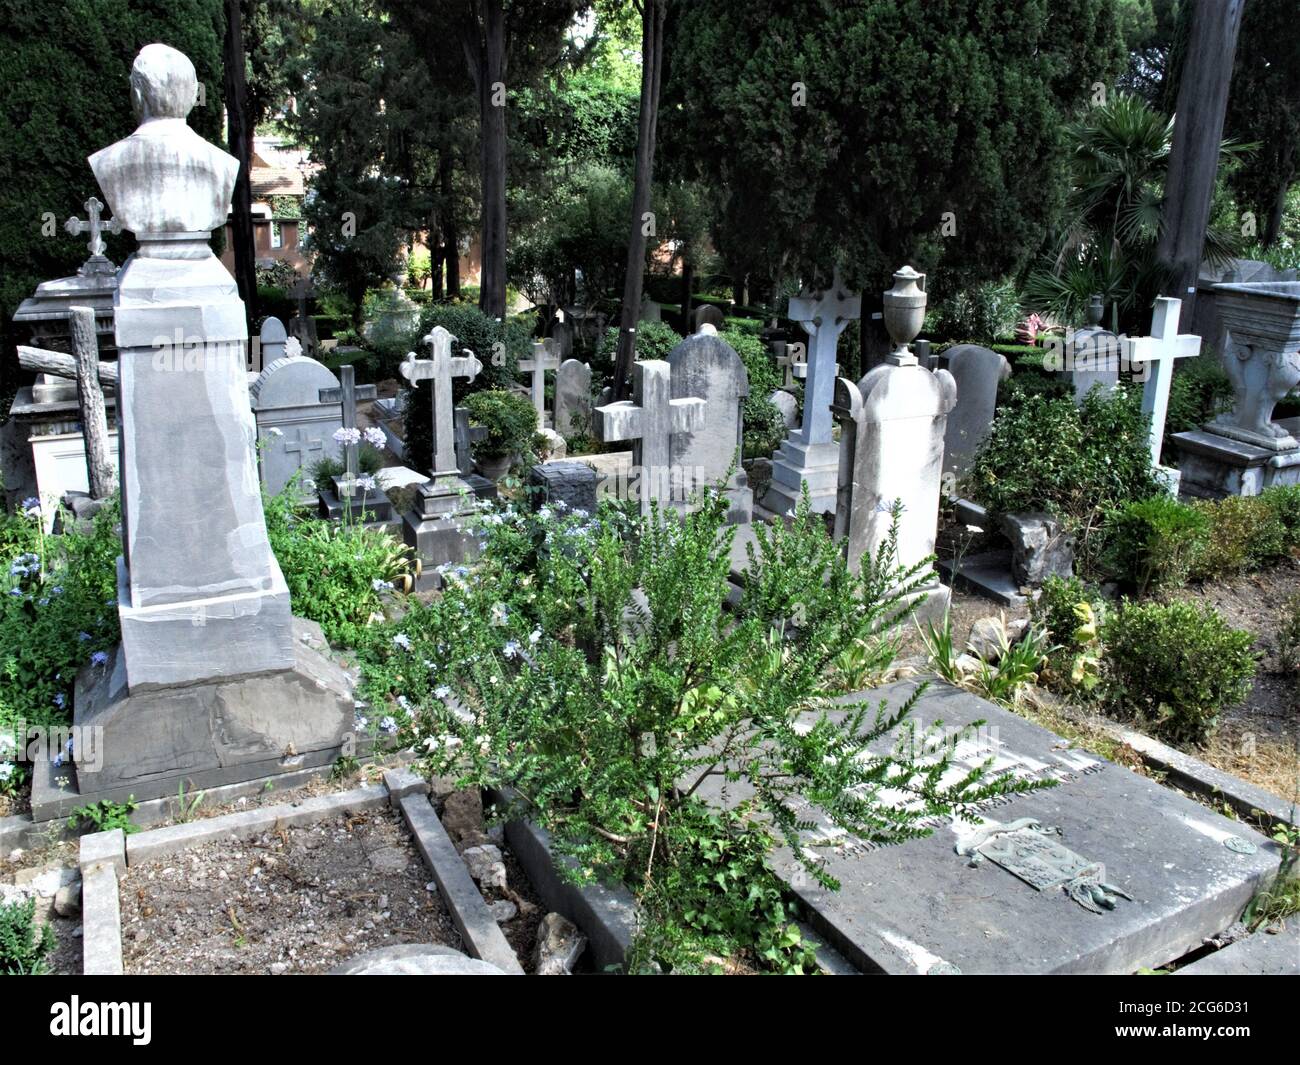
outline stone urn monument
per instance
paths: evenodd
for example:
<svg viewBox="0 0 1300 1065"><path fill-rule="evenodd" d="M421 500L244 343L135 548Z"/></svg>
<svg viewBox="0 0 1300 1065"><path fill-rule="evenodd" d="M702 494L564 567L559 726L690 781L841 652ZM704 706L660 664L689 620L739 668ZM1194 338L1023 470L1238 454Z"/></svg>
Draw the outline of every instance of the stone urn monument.
<svg viewBox="0 0 1300 1065"><path fill-rule="evenodd" d="M1254 495L1273 484L1300 484L1300 417L1274 421L1275 405L1300 384L1300 282L1221 283L1215 285L1216 307L1227 333L1221 362L1235 389L1232 409L1198 430L1174 435L1181 457L1184 492L1215 498L1230 494Z"/></svg>

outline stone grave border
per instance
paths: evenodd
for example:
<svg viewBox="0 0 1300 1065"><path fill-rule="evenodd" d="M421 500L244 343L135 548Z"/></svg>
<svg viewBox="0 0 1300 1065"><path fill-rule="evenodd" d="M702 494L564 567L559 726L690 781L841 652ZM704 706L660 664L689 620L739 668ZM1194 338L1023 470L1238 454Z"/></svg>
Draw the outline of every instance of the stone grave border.
<svg viewBox="0 0 1300 1065"><path fill-rule="evenodd" d="M206 803L218 805L262 792L269 784L278 789L289 791L331 774L334 768L332 763L228 784L196 789L184 795L187 802L202 794ZM39 822L34 821L30 812L0 818L0 854L16 848L31 849L76 837L77 831L67 828L67 816L63 814ZM170 820L182 813L180 795L170 795L140 802L130 818L135 825L146 826ZM405 764L413 759L411 752L399 751L380 756L375 753L376 741L367 737L357 741L357 757L371 760L382 767Z"/></svg>
<svg viewBox="0 0 1300 1065"><path fill-rule="evenodd" d="M82 878L83 970L86 975L119 975L123 968L118 878L128 867L215 840L246 839L274 828L309 825L345 812L391 807L403 817L415 838L416 846L430 868L441 897L470 954L510 974L523 975L523 969L439 821L428 798L429 783L406 769L388 769L383 772L382 783L362 786L350 791L158 828L127 836L121 829L81 836L79 862Z"/></svg>

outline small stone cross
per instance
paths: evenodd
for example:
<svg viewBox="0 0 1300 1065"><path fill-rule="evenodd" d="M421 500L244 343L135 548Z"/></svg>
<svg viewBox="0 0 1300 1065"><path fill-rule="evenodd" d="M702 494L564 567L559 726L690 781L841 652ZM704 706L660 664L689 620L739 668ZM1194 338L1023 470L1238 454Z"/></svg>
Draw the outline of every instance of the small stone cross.
<svg viewBox="0 0 1300 1065"><path fill-rule="evenodd" d="M433 480L459 476L454 441L453 378L462 377L472 381L483 368L477 357L466 348L460 356L450 354L457 339L441 326L436 326L423 342L430 346L432 358L420 360L411 351L399 367L401 375L414 386L421 380L431 381L433 412Z"/></svg>
<svg viewBox="0 0 1300 1065"><path fill-rule="evenodd" d="M534 341L532 345L533 357L521 360L518 364L520 371L531 374L530 396L538 415L539 429L544 423L544 388L546 371L559 369L560 361L553 340L549 338L539 341Z"/></svg>
<svg viewBox="0 0 1300 1065"><path fill-rule="evenodd" d="M64 228L70 235L75 236L84 233L89 233L90 237L87 247L93 257L104 255L105 246L101 235L103 230L116 235L124 229L122 223L115 218L110 220L103 220L101 214L105 205L93 195L83 205L90 219L86 222L72 215L65 223Z"/></svg>
<svg viewBox="0 0 1300 1065"><path fill-rule="evenodd" d="M804 291L789 300L789 318L798 321L810 338L810 348L806 362L806 383L803 420L798 436L803 444L829 443L832 436L832 422L830 408L837 367L836 353L839 337L850 321L861 318L861 297L848 292L837 269L831 288L827 290ZM796 366L792 371L796 377L802 376Z"/></svg>
<svg viewBox="0 0 1300 1065"><path fill-rule="evenodd" d="M358 400L372 400L376 398L376 386L372 384L359 386L355 385L355 368L351 365L342 365L339 370L341 387L318 390L320 403L341 403L342 428L347 429L356 429L356 405ZM359 441L345 445L345 475L338 483L343 495L349 498L353 493L359 474Z"/></svg>
<svg viewBox="0 0 1300 1065"><path fill-rule="evenodd" d="M671 398L671 366L664 360L647 360L634 363L634 399L617 402L596 408L596 431L603 442L636 441L634 464L641 468L640 510L643 515L649 515L651 501L665 495L670 481L671 435L699 430L704 425L705 401L699 398Z"/></svg>
<svg viewBox="0 0 1300 1065"><path fill-rule="evenodd" d="M1159 467L1171 381L1177 359L1198 356L1203 338L1193 334L1178 334L1181 300L1160 296L1155 303L1151 336L1125 339L1125 352L1130 363L1149 363L1143 393L1142 410L1150 416L1150 446L1152 466Z"/></svg>

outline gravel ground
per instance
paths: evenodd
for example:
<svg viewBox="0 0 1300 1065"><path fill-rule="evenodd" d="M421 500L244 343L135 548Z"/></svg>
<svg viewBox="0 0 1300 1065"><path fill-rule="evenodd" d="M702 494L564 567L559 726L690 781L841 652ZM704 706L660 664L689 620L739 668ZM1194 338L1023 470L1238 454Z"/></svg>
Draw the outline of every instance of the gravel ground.
<svg viewBox="0 0 1300 1065"><path fill-rule="evenodd" d="M402 943L434 943L464 949L407 830L392 811L380 810L329 819L310 826L283 829L246 841L212 843L129 869L120 884L125 971L129 973L320 973L370 949Z"/></svg>

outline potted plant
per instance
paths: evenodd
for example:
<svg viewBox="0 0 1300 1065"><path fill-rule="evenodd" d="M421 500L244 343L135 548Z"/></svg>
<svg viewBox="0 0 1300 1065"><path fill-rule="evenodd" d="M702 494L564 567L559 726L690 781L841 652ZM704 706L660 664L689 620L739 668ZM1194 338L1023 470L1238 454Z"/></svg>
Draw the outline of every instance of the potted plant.
<svg viewBox="0 0 1300 1065"><path fill-rule="evenodd" d="M485 390L468 395L463 404L468 410L473 423L487 430L486 434L474 444L474 457L481 473L490 480L496 481L518 462L524 454L534 450L534 439L537 434L538 419L536 410L527 398L511 392L500 390Z"/></svg>

